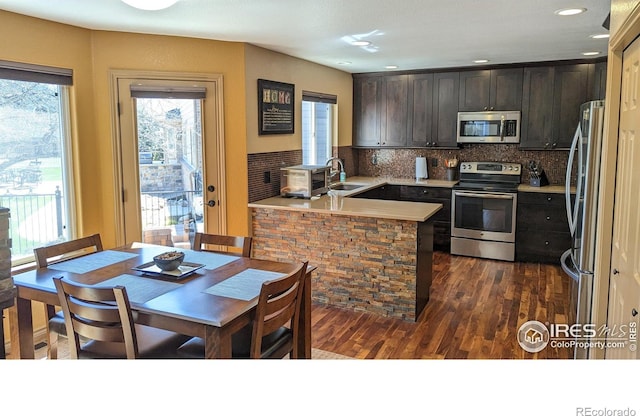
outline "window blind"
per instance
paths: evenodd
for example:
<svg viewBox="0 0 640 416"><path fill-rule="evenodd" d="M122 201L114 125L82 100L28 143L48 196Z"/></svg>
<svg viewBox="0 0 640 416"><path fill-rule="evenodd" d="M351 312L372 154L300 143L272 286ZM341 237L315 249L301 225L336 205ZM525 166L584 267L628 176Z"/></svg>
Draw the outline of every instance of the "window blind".
<svg viewBox="0 0 640 416"><path fill-rule="evenodd" d="M73 73L72 69L61 68L15 62L0 60L0 78L21 81L34 82L61 85L73 85Z"/></svg>
<svg viewBox="0 0 640 416"><path fill-rule="evenodd" d="M171 87L147 85L140 85L132 84L130 87L131 96L134 98L158 98L181 99L204 99L206 96L206 87Z"/></svg>
<svg viewBox="0 0 640 416"><path fill-rule="evenodd" d="M333 104L337 104L337 96L329 94L314 92L306 91L302 90L302 101L318 102L323 103Z"/></svg>

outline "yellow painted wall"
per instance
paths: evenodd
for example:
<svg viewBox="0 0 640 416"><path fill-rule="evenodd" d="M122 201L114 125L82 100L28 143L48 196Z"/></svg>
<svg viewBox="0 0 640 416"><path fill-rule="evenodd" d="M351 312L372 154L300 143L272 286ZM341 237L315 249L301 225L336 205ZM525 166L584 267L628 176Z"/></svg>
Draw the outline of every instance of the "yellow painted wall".
<svg viewBox="0 0 640 416"><path fill-rule="evenodd" d="M114 173L113 154L112 109L109 71L117 69L219 74L223 74L226 177L227 228L229 233L247 234L246 219L236 214L246 211L247 202L247 178L244 87L244 44L238 43L166 36L146 35L117 32L95 31L92 35L92 40L96 117L95 115L97 152L101 155L99 166L102 173L101 184L103 205L102 210L102 219L108 242L115 241L115 236L110 235L115 228L114 213L113 177Z"/></svg>
<svg viewBox="0 0 640 416"><path fill-rule="evenodd" d="M246 45L246 80L247 154L302 149L301 136L301 102L303 90L336 95L338 99L338 146L350 146L352 142L352 76L347 73L251 45ZM293 84L295 85L295 106L294 135L274 135L258 136L258 116L257 79L262 79Z"/></svg>
<svg viewBox="0 0 640 416"><path fill-rule="evenodd" d="M631 14L632 10L640 4L640 0L611 0L611 9L610 30L610 34L613 36L618 30L626 18Z"/></svg>
<svg viewBox="0 0 640 416"><path fill-rule="evenodd" d="M74 71L74 84L71 90L74 179L77 189L78 235L100 232L106 248L113 247L116 241L114 215L116 203L113 190L114 178L112 115L109 70L140 70L223 74L227 207L227 232L233 234L249 234L249 219L247 182L247 154L301 149L301 91L306 90L338 95L338 112L339 146L351 145L352 83L350 74L246 44L211 40L89 30L29 17L0 10L0 59L13 61L68 68ZM283 136L257 136L257 82L259 78L296 84L296 107L295 134Z"/></svg>

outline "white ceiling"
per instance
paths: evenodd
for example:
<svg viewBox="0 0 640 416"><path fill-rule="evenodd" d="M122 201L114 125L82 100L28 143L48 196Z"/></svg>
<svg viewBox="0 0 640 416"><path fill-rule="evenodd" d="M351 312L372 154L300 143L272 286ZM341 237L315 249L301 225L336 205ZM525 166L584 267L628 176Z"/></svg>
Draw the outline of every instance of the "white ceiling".
<svg viewBox="0 0 640 416"><path fill-rule="evenodd" d="M398 65L398 70L472 66L475 59L489 59L491 64L512 63L585 58L581 52L598 51L605 57L608 39L594 40L588 36L609 32L601 26L610 11L610 0L294 0L181 0L169 9L158 11L143 11L134 9L118 0L0 0L0 9L91 29L181 36L249 43L352 73L385 71L385 65ZM366 34L364 38L372 42L375 51L349 45L342 39ZM588 12L576 16L564 17L555 15L553 11L568 7L584 7Z"/></svg>

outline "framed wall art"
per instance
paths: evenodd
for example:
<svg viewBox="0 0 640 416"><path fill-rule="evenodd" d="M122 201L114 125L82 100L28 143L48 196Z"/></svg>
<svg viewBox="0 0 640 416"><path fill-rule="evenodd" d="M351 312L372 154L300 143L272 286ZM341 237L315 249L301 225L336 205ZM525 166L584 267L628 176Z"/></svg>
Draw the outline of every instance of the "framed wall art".
<svg viewBox="0 0 640 416"><path fill-rule="evenodd" d="M284 83L273 81L258 79L258 95L259 135L280 134L294 134L294 109L295 87L293 84Z"/></svg>

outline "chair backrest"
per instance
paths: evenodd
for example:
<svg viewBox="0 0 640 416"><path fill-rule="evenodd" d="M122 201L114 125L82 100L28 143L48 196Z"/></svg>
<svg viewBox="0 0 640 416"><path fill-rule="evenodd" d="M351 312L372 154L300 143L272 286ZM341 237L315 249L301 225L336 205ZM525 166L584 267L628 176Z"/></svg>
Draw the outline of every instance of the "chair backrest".
<svg viewBox="0 0 640 416"><path fill-rule="evenodd" d="M172 237L172 232L170 228L159 228L157 229L151 229L143 230L143 242L145 243L154 244L172 247L174 245Z"/></svg>
<svg viewBox="0 0 640 416"><path fill-rule="evenodd" d="M65 318L65 324L69 341L69 349L70 357L74 359L80 358L80 337L98 341L120 343L124 343L127 359L133 359L138 357L138 345L135 332L133 316L125 287L121 286L111 287L93 287L76 285L60 277L55 277L54 282Z"/></svg>
<svg viewBox="0 0 640 416"><path fill-rule="evenodd" d="M217 250L204 250L202 246L203 244L210 245L214 245L229 248L238 252L240 252L243 257L250 257L251 255L252 237L220 235L203 233L196 233L194 237L193 250L200 251L219 251Z"/></svg>
<svg viewBox="0 0 640 416"><path fill-rule="evenodd" d="M99 234L94 234L89 236L60 243L48 246L41 247L33 249L38 269L46 267L50 264L70 257L88 254L89 253L103 251L101 239ZM69 255L63 259L59 258L65 255Z"/></svg>
<svg viewBox="0 0 640 416"><path fill-rule="evenodd" d="M291 348L293 352L292 358L297 358L298 320L306 271L308 262L306 261L298 266L295 271L281 278L263 283L259 296L254 319L250 354L250 358L261 358L262 338L286 325L290 325L293 337Z"/></svg>

